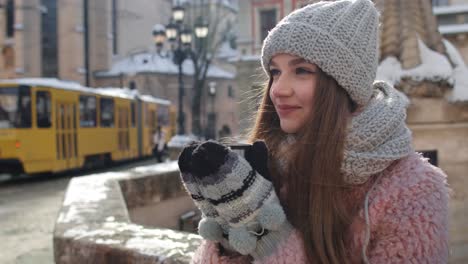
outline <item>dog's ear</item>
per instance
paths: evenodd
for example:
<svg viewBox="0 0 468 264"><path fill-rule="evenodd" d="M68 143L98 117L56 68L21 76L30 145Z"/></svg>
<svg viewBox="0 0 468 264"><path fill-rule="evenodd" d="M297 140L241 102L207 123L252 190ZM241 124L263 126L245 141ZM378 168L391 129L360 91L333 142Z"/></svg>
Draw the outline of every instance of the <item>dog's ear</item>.
<svg viewBox="0 0 468 264"><path fill-rule="evenodd" d="M255 141L250 147L246 149L245 154L245 158L253 168L265 178L271 181L271 179L268 167L268 149L264 141Z"/></svg>
<svg viewBox="0 0 468 264"><path fill-rule="evenodd" d="M203 178L204 177L214 173L225 163L229 150L227 147L221 144L214 141L207 141L198 146L193 152L192 156L192 160L191 164L193 173L195 177Z"/></svg>

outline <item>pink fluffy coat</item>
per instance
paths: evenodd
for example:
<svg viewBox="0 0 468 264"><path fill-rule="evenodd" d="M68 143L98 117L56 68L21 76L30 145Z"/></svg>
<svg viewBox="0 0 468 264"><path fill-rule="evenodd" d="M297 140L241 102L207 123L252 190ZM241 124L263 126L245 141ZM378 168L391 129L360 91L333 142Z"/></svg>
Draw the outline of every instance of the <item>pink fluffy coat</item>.
<svg viewBox="0 0 468 264"><path fill-rule="evenodd" d="M369 242L365 251L369 263L447 263L449 250L448 243L448 204L450 191L447 184L447 176L438 168L433 166L419 154L415 153L397 161L357 189L352 195L360 201L368 192L368 211L370 231ZM294 230L278 247L274 254L253 262L257 264L264 263L278 264L287 263L307 263L303 244L300 234ZM363 263L363 246L366 240L366 227L364 203L349 229L349 249L352 263ZM250 263L246 257L234 257L220 256L217 244L204 240L192 258L192 263L208 264L221 263Z"/></svg>

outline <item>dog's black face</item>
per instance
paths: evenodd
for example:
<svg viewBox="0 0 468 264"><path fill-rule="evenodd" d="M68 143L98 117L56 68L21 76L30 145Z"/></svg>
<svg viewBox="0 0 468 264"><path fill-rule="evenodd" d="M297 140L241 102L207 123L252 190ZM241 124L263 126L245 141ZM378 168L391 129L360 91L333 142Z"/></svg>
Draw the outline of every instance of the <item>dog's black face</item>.
<svg viewBox="0 0 468 264"><path fill-rule="evenodd" d="M178 163L180 171L184 173L192 173L194 177L201 179L209 175L217 172L222 165L226 162L230 149L223 145L214 141L208 141L203 143L199 142L195 142L184 148L179 157ZM262 141L257 141L245 149L245 158L255 170L261 174L265 178L270 180L268 168L268 150L265 143Z"/></svg>
<svg viewBox="0 0 468 264"><path fill-rule="evenodd" d="M178 164L180 172L185 173L191 173L191 164L192 154L195 149L196 148L202 143L200 142L194 141L184 148L180 154L178 158Z"/></svg>
<svg viewBox="0 0 468 264"><path fill-rule="evenodd" d="M229 151L228 147L213 141L208 141L201 144L193 151L191 164L193 173L196 177L203 178L218 171L219 169L226 161Z"/></svg>

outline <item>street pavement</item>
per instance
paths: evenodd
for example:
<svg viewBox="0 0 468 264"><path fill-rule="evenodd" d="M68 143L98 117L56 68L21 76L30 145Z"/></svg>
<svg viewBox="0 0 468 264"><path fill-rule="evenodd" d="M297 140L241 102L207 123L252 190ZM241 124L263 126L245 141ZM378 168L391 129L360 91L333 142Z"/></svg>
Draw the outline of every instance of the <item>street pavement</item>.
<svg viewBox="0 0 468 264"><path fill-rule="evenodd" d="M0 182L0 264L45 264L54 263L53 254L53 246L52 235L55 221L60 208L66 189L71 178L107 171L119 171L138 166L151 165L155 163L155 159L146 160L118 165L106 170L99 170L84 172L79 172L65 173L54 175L43 175L39 177L20 179Z"/></svg>

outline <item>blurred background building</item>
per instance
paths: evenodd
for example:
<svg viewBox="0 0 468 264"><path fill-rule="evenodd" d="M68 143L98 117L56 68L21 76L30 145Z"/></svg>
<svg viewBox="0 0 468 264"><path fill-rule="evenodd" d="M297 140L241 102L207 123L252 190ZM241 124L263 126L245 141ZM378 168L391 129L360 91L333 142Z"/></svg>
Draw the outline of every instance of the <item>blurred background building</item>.
<svg viewBox="0 0 468 264"><path fill-rule="evenodd" d="M137 1L115 0L90 1L86 0L0 0L0 42L2 46L2 54L0 58L0 78L48 77L77 82L90 87L102 86L129 87L154 96L170 100L178 105L178 76L177 66L172 60L171 50L172 46L168 41L159 51L155 48L152 32L154 24L167 25L171 20L172 15L171 8L175 5L180 5L187 9L185 21L192 26L197 14L206 9L205 17L211 17L216 40L209 40L221 44L210 49L210 67L202 88L200 121L202 128L197 134L204 135L208 128L211 139L223 135L232 135L238 133L237 94L237 84L235 80L235 67L226 61L235 54L233 36L233 29L238 13L237 0L195 0L191 1L179 0L141 0ZM191 110L195 82L193 65L187 59L184 63L184 107L186 115L186 126L190 134L192 117ZM213 118L208 125L208 116ZM228 27L227 34L222 34Z"/></svg>

